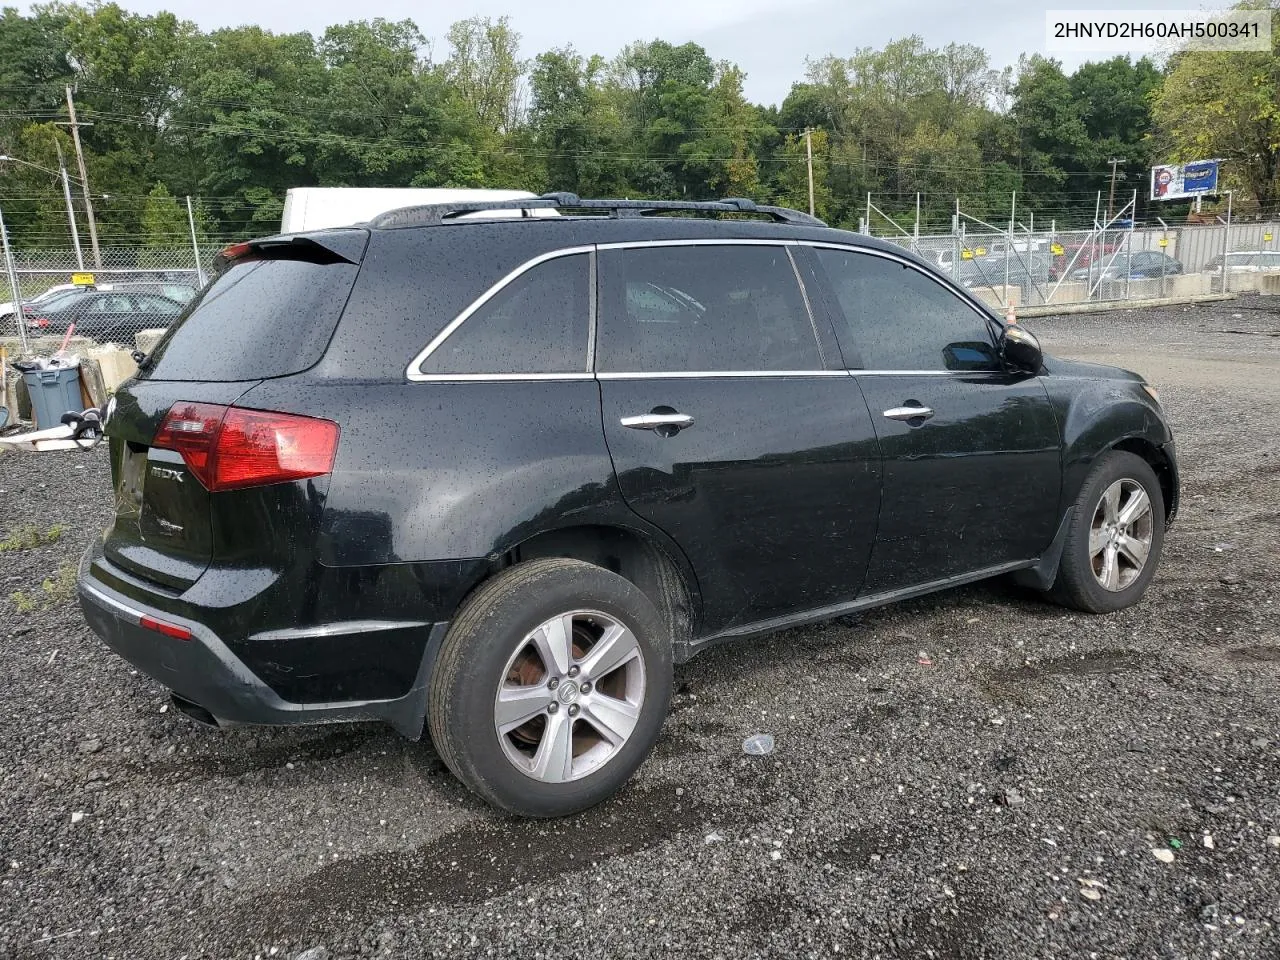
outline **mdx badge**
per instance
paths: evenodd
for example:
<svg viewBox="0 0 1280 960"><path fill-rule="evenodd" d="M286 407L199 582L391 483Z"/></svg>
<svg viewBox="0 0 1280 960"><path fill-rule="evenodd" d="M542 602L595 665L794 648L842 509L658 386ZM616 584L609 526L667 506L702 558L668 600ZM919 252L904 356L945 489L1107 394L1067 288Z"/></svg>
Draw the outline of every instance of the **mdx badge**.
<svg viewBox="0 0 1280 960"><path fill-rule="evenodd" d="M182 470L154 465L150 467L150 472L153 477L170 480L180 483L184 482L185 474Z"/></svg>

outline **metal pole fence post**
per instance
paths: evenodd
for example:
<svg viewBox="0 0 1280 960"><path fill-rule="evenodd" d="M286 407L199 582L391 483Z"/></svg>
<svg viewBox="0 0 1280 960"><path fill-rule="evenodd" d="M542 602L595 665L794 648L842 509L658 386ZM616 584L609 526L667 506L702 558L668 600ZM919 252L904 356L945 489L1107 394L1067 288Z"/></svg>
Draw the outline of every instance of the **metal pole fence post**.
<svg viewBox="0 0 1280 960"><path fill-rule="evenodd" d="M1055 265L1057 256L1054 251L1056 243L1056 218L1052 218L1049 233L1049 257L1048 262L1050 271L1059 285L1063 279L1058 275L1058 270ZM1065 255L1063 261L1064 265L1066 261ZM1054 294L1051 293L1050 300Z"/></svg>
<svg viewBox="0 0 1280 960"><path fill-rule="evenodd" d="M1125 289L1124 297L1126 301L1130 299L1132 272L1132 249L1133 229L1136 216L1136 190L1135 190L1130 211L1129 222L1129 227L1126 234L1126 251L1125 262L1126 266Z"/></svg>
<svg viewBox="0 0 1280 960"><path fill-rule="evenodd" d="M1160 252L1167 256L1168 244L1168 228L1166 223L1162 218L1156 217L1162 228L1162 233L1160 247ZM1161 260L1161 278L1160 295L1163 299L1167 294L1167 279L1168 273L1165 262Z"/></svg>
<svg viewBox="0 0 1280 960"><path fill-rule="evenodd" d="M866 221L866 235L872 235L871 224L871 213L872 203L871 198L872 194L868 190L866 202L866 213L865 217Z"/></svg>
<svg viewBox="0 0 1280 960"><path fill-rule="evenodd" d="M1009 307L1010 263L1010 255L1014 239L1015 216L1016 210L1016 191L1011 191L1011 211L1008 231L1006 235L1003 292L1001 303L1004 307Z"/></svg>
<svg viewBox="0 0 1280 960"><path fill-rule="evenodd" d="M1098 190L1095 207L1095 218L1093 226L1093 252L1090 260L1088 276L1090 298L1092 300L1094 267L1098 260L1098 241L1102 226L1100 218L1101 210L1100 205L1101 191ZM1098 290L1100 295L1101 277L1098 284Z"/></svg>
<svg viewBox="0 0 1280 960"><path fill-rule="evenodd" d="M85 266L75 216L68 175L60 145L55 139L60 175L71 235L79 271L84 272Z"/></svg>
<svg viewBox="0 0 1280 960"><path fill-rule="evenodd" d="M22 304L22 298L8 237L7 226L5 225L2 212L0 212L0 239L3 243L3 251L8 279L11 291L14 314L14 321L17 329L23 357L30 355L30 348L26 334L26 328ZM0 376L5 376L4 372L0 370Z"/></svg>
<svg viewBox="0 0 1280 960"><path fill-rule="evenodd" d="M957 198L956 205L957 213L953 216L952 223L952 241L951 276L954 282L960 283L959 263L960 257L959 230L959 202Z"/></svg>
<svg viewBox="0 0 1280 960"><path fill-rule="evenodd" d="M1233 200L1233 191L1227 190L1228 202L1227 215L1224 227L1222 277L1222 290L1224 294L1229 292L1229 274L1227 267L1228 255L1230 251L1230 237Z"/></svg>
<svg viewBox="0 0 1280 960"><path fill-rule="evenodd" d="M194 255L198 284L202 288L205 284L206 280L202 264L195 226L193 208L191 197L187 194L186 201L191 242Z"/></svg>

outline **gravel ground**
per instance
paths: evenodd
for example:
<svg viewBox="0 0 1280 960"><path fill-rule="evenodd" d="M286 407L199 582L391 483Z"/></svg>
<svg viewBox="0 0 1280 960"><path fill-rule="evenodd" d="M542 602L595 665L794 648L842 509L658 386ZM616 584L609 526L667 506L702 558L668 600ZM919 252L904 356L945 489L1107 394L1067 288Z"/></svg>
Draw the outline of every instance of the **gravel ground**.
<svg viewBox="0 0 1280 960"><path fill-rule="evenodd" d="M1255 957L1280 955L1280 632L1275 607L1280 579L1280 449L1280 303L1247 301L1029 321L1050 352L1135 367L1159 385L1179 440L1184 501L1151 592L1139 607L1103 618L1074 615L999 582L967 588L705 655L678 671L676 704L655 754L621 797L573 820L522 823L487 810L453 780L431 750L374 725L206 732L166 709L165 692L106 651L85 628L62 575L111 513L104 455L0 456L0 534L40 534L50 541L0 553L0 957L89 958L437 956L748 957ZM741 739L760 730L776 736L777 749L764 759L741 756Z"/></svg>

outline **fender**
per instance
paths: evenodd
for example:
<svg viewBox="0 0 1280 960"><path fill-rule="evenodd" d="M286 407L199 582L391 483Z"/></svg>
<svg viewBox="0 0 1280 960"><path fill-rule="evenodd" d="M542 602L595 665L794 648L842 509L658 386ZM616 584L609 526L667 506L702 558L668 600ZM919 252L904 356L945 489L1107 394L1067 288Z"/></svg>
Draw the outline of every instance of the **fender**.
<svg viewBox="0 0 1280 960"><path fill-rule="evenodd" d="M1064 515L1074 503L1089 471L1100 455L1118 447L1140 451L1160 471L1165 470L1168 475L1161 478L1166 500L1166 520L1171 521L1177 510L1178 482L1172 435L1162 410L1144 388L1145 380L1138 374L1118 368L1046 358L1046 375L1042 379L1061 425L1063 440L1062 466L1063 474L1059 512Z"/></svg>

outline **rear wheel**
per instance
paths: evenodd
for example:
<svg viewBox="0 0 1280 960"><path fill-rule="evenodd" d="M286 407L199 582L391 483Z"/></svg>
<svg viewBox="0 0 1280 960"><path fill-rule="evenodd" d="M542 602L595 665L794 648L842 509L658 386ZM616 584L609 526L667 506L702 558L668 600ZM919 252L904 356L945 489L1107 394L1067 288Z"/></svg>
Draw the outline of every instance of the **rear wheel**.
<svg viewBox="0 0 1280 960"><path fill-rule="evenodd" d="M467 602L445 637L430 684L428 720L430 733L444 762L467 786L493 804L516 814L538 817L562 816L591 807L615 793L637 769L655 743L669 705L672 671L669 637L659 614L647 597L628 580L594 565L567 559L538 559L511 567L481 587Z"/></svg>
<svg viewBox="0 0 1280 960"><path fill-rule="evenodd" d="M1101 458L1085 481L1073 511L1058 574L1050 594L1060 603L1087 612L1101 613L1118 610L1138 602L1144 594L1159 562L1165 530L1164 503L1159 481L1149 464L1137 455L1121 451L1110 451Z"/></svg>

